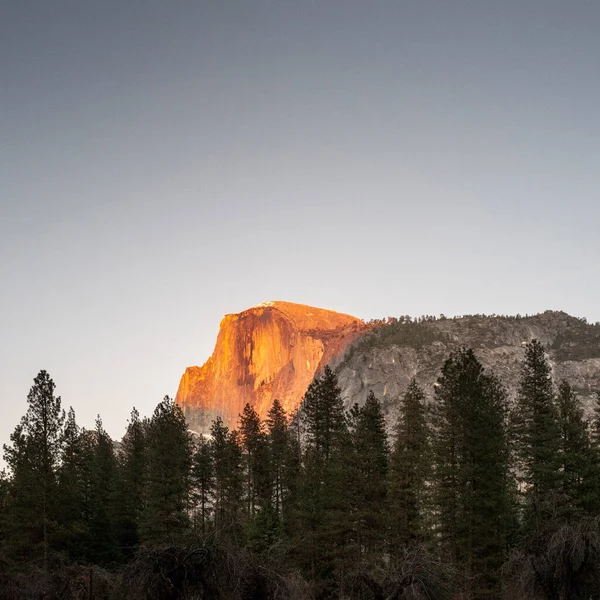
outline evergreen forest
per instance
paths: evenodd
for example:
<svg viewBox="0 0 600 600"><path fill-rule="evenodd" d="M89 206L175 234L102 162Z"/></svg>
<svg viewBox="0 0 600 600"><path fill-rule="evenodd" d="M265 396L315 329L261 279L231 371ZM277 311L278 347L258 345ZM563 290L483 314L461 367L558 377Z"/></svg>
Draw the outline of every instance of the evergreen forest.
<svg viewBox="0 0 600 600"><path fill-rule="evenodd" d="M167 396L147 418L132 410L123 440L113 442L99 417L92 431L81 427L72 408L65 412L48 372L39 372L27 397L28 408L4 448L5 471L0 477L0 600L49 599L384 600L600 600L600 392L595 407L586 411L568 381L554 381L544 346L534 339L527 345L517 395L511 398L494 374L485 370L472 349L461 348L448 355L431 395L413 379L399 402L397 423L386 425L379 400L371 393L363 406L344 407L335 372L328 367L311 383L296 414L287 414L277 400L263 421L250 404L245 406L235 430L215 419L209 437L192 434L179 407Z"/></svg>

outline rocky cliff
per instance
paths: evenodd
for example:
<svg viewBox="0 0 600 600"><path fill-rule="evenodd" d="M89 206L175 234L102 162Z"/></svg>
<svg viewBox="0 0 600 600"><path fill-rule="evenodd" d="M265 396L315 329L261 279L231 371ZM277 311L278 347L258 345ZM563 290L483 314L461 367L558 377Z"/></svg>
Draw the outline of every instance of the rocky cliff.
<svg viewBox="0 0 600 600"><path fill-rule="evenodd" d="M395 423L399 401L412 377L416 377L431 400L444 361L450 352L462 346L473 348L484 366L498 375L513 399L517 389L526 343L536 337L546 346L555 381L567 379L589 407L596 390L600 390L600 324L591 324L562 312L549 311L535 316L515 317L474 315L454 318L393 319L367 324L354 317L316 308L284 302L270 302L223 319L213 355L202 367L189 367L182 378L176 400L184 409L191 428L197 431L207 431L213 418L220 414L228 425L235 426L239 415L247 401L264 417L275 398L280 399L289 414L296 410L310 382L326 363L335 368L345 405L349 409L355 402L362 405L371 389L382 402L388 425Z"/></svg>
<svg viewBox="0 0 600 600"><path fill-rule="evenodd" d="M191 429L201 433L207 431L213 419L219 414L228 426L235 426L245 404L250 403L264 419L275 398L279 399L288 413L293 412L298 406L309 384L323 366L340 358L346 349L367 327L361 320L348 315L298 304L277 301L262 304L237 314L226 315L222 321L213 354L202 367L188 367L181 379L175 402L183 408Z"/></svg>
<svg viewBox="0 0 600 600"><path fill-rule="evenodd" d="M509 317L476 315L457 318L428 318L418 322L401 319L379 324L361 336L351 345L343 358L334 361L345 404L347 408L356 402L362 406L370 390L382 401L388 424L395 422L399 400L412 377L416 377L430 399L433 397L434 385L440 373L443 362L451 351L463 346L473 348L483 365L494 372L508 389L510 397L514 398L518 385L526 343L536 337L546 346L555 382L565 379L571 383L589 409L596 390L600 390L600 324L591 324L562 312L548 311L538 315L523 317Z"/></svg>

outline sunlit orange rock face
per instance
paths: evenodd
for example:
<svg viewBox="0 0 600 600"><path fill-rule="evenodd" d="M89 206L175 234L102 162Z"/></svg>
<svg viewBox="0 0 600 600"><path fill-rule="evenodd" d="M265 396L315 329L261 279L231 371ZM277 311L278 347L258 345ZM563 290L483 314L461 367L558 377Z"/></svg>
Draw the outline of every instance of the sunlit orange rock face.
<svg viewBox="0 0 600 600"><path fill-rule="evenodd" d="M250 403L264 419L275 398L280 400L288 414L296 411L310 383L323 367L336 357L341 355L348 346L367 327L360 319L331 311L293 303L275 301L262 304L237 314L226 315L221 324L214 352L202 367L188 367L181 379L176 400L185 412L190 428L200 433L207 432L214 417L220 415L228 426L235 427L246 403Z"/></svg>

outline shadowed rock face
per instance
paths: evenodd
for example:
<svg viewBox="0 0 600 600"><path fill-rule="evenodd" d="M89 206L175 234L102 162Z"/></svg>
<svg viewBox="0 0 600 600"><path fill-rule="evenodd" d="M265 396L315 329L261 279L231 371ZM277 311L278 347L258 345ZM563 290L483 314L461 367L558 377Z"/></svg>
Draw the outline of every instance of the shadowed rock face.
<svg viewBox="0 0 600 600"><path fill-rule="evenodd" d="M435 383L440 375L443 364L451 352L461 347L471 347L484 367L494 373L506 387L510 401L514 401L517 394L527 342L535 338L544 344L554 380L557 386L562 379L567 380L578 394L587 413L590 414L596 393L600 388L600 324L590 324L560 311L547 311L541 314L525 317L509 317L476 315L450 319L442 318L407 326L395 324L373 327L350 346L344 357L334 363L345 407L349 408L355 403L363 406L370 391L381 401L388 426L392 428L397 420L400 401L411 379L415 377L430 401L434 401Z"/></svg>
<svg viewBox="0 0 600 600"><path fill-rule="evenodd" d="M368 328L362 321L352 316L298 304L277 301L262 304L238 314L226 315L221 324L214 352L202 367L188 367L181 379L175 402L182 407L192 430L202 433L208 430L213 419L219 414L228 426L235 426L245 404L250 403L264 419L275 398L279 399L288 413L295 412L312 379L324 366L340 356L354 339Z"/></svg>

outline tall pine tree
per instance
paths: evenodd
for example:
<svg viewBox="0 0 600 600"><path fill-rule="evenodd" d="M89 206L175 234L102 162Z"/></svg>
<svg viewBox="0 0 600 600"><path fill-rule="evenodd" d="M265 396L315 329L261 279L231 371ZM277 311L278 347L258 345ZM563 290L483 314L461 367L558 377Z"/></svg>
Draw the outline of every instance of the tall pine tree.
<svg viewBox="0 0 600 600"><path fill-rule="evenodd" d="M126 432L121 441L121 450L119 456L119 476L117 494L117 505L118 533L119 545L124 556L129 556L136 550L139 544L139 529L142 515L145 508L145 491L147 476L146 428L137 410L133 407Z"/></svg>
<svg viewBox="0 0 600 600"><path fill-rule="evenodd" d="M42 370L35 378L27 398L28 406L27 412L11 436L11 445L4 445L4 458L12 473L11 491L8 503L10 514L9 520L10 526L9 532L14 554L40 561L47 570L57 527L57 497L56 472L61 454L62 430L65 417L60 398L54 395L55 385L47 372Z"/></svg>
<svg viewBox="0 0 600 600"><path fill-rule="evenodd" d="M337 379L330 367L326 366L321 378L316 378L310 385L304 397L301 408L301 416L304 424L307 446L315 452L319 459L326 461L331 457L332 453L339 450L343 437L347 434L341 390L338 386Z"/></svg>
<svg viewBox="0 0 600 600"><path fill-rule="evenodd" d="M271 467L271 480L272 486L271 493L271 497L275 512L281 517L283 514L283 508L286 496L285 466L289 443L288 423L286 414L279 400L275 399L266 419L267 437Z"/></svg>
<svg viewBox="0 0 600 600"><path fill-rule="evenodd" d="M265 507L270 501L270 482L268 448L266 436L259 416L255 409L247 403L240 418L239 434L242 444L244 459L244 463L247 512L251 520L259 509Z"/></svg>
<svg viewBox="0 0 600 600"><path fill-rule="evenodd" d="M195 523L197 529L205 536L208 532L211 520L212 507L215 489L214 463L210 445L202 436L193 455L192 476L192 495L194 500L196 516Z"/></svg>
<svg viewBox="0 0 600 600"><path fill-rule="evenodd" d="M116 498L117 476L117 463L112 440L104 428L100 417L98 415L96 422L92 460L91 494L93 499L89 521L90 538L89 555L91 562L104 566L112 566L118 558L116 543Z"/></svg>
<svg viewBox="0 0 600 600"><path fill-rule="evenodd" d="M77 424L74 410L70 407L64 429L61 460L58 470L58 518L60 526L61 549L67 551L74 561L86 561L90 542L89 522L88 487L90 485L88 465L92 455L88 452L84 433Z"/></svg>
<svg viewBox="0 0 600 600"><path fill-rule="evenodd" d="M158 544L176 542L185 533L189 526L188 509L192 455L192 440L183 414L179 406L175 405L172 399L167 396L156 408L148 425L146 437L147 469L144 512L141 524L141 538L144 543Z"/></svg>
<svg viewBox="0 0 600 600"><path fill-rule="evenodd" d="M298 526L296 546L300 553L300 560L314 578L331 580L334 570L341 568L355 552L352 522L348 517L353 501L349 494L352 471L352 447L344 413L343 403L336 376L329 367L325 367L323 375L311 383L302 402L300 413L304 428L305 447L302 459L303 463L298 493Z"/></svg>
<svg viewBox="0 0 600 600"><path fill-rule="evenodd" d="M513 437L517 471L520 481L520 487L524 495L525 521L532 519L546 506L550 499L558 490L558 474L560 466L558 414L550 366L547 360L544 347L539 341L533 340L526 347L525 358L522 368L519 390L513 415Z"/></svg>
<svg viewBox="0 0 600 600"><path fill-rule="evenodd" d="M241 542L243 523L242 515L244 504L244 483L242 459L242 447L237 430L231 431L223 423L219 416L213 423L211 429L211 451L213 460L215 489L214 496L214 512L215 532L218 537Z"/></svg>
<svg viewBox="0 0 600 600"><path fill-rule="evenodd" d="M413 378L401 400L399 416L395 432L396 436L390 460L389 491L390 500L389 511L389 539L393 557L403 547L417 543L423 543L427 537L428 529L426 520L428 483L431 473L430 433L426 417L425 394Z"/></svg>
<svg viewBox="0 0 600 600"><path fill-rule="evenodd" d="M371 391L368 395L364 405L355 409L351 432L354 455L354 468L352 474L351 488L356 528L356 543L360 563L365 559L373 559L382 554L384 550L387 500L387 486L389 447L384 417L379 401ZM376 505L379 510L372 510Z"/></svg>
<svg viewBox="0 0 600 600"><path fill-rule="evenodd" d="M580 401L568 382L563 380L559 386L557 402L559 433L560 437L559 446L560 468L558 472L558 490L561 496L562 512L564 516L579 517L586 512L595 513L598 506L595 493L596 483L594 479L594 473L595 461L588 428Z"/></svg>
<svg viewBox="0 0 600 600"><path fill-rule="evenodd" d="M443 367L436 391L436 406L434 428L435 481L441 555L463 574L462 586L472 599L500 598L500 568L506 558L511 517L508 446L506 430L507 401L505 391L495 377L486 374L471 349L463 349L450 355Z"/></svg>

